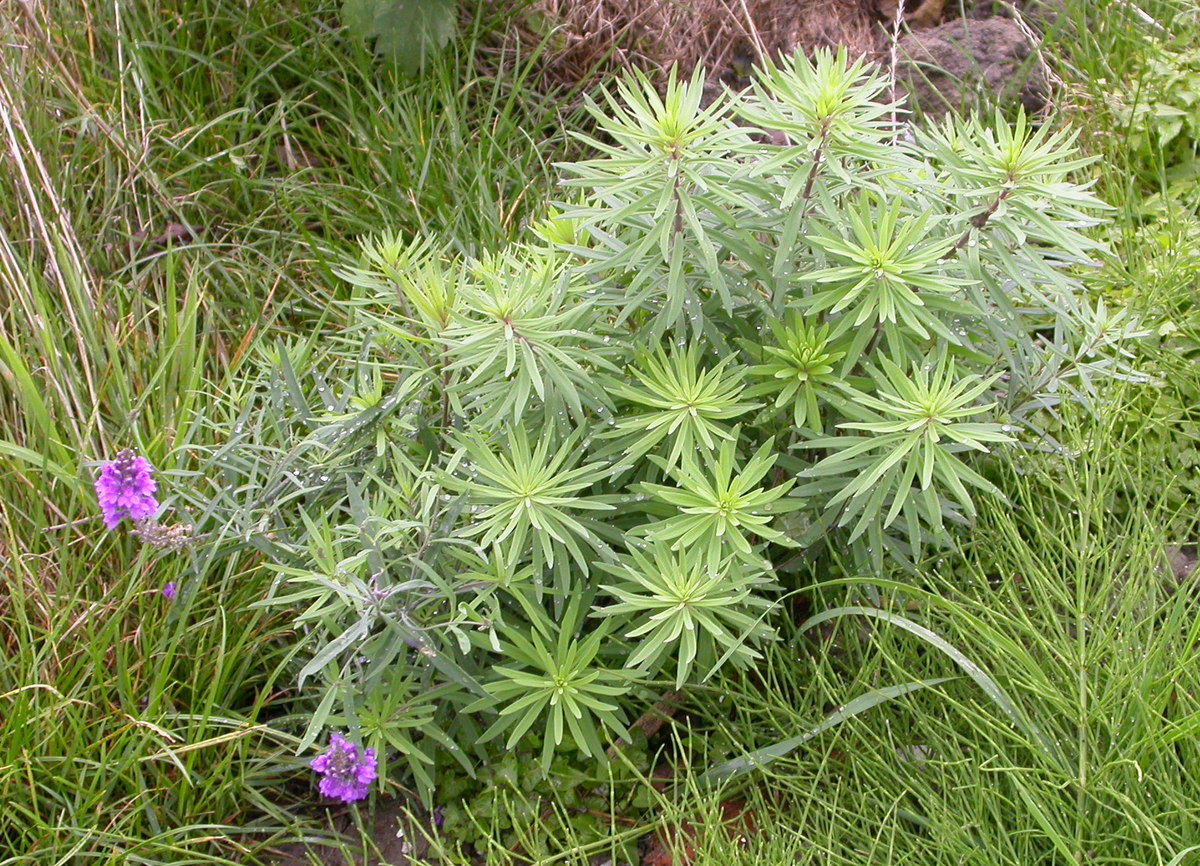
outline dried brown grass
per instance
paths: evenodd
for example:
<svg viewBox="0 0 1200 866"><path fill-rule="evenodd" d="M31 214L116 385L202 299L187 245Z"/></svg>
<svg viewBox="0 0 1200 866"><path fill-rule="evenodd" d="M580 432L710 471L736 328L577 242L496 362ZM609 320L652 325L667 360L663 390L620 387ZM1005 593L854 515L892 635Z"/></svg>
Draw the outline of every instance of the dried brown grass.
<svg viewBox="0 0 1200 866"><path fill-rule="evenodd" d="M872 0L535 0L518 19L516 35L525 51L540 49L543 74L547 83L572 87L587 83L609 71L636 68L652 73L662 72L677 64L682 75L689 75L698 64L703 64L711 77L749 61L791 53L798 47L809 53L817 48L845 46L852 57L879 58L882 45Z"/></svg>

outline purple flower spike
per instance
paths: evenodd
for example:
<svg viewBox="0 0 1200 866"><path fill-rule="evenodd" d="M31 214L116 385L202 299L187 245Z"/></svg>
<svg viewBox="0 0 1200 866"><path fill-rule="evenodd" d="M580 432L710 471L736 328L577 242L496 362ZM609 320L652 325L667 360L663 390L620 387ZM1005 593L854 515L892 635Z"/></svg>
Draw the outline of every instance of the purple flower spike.
<svg viewBox="0 0 1200 866"><path fill-rule="evenodd" d="M309 766L323 776L318 785L321 795L348 803L366 798L369 786L376 779L376 761L374 751L369 748L364 750L363 757L359 759L357 747L336 733L331 735L330 746L328 750L313 760Z"/></svg>
<svg viewBox="0 0 1200 866"><path fill-rule="evenodd" d="M136 456L132 450L122 450L113 461L102 464L100 477L94 483L105 526L109 529L115 529L125 516L136 522L153 517L158 508L158 503L154 495L157 486L151 475L152 468L145 458Z"/></svg>
<svg viewBox="0 0 1200 866"><path fill-rule="evenodd" d="M173 601L176 595L177 590L176 583L172 581L173 582L167 582L163 587L161 591L162 596L168 601Z"/></svg>

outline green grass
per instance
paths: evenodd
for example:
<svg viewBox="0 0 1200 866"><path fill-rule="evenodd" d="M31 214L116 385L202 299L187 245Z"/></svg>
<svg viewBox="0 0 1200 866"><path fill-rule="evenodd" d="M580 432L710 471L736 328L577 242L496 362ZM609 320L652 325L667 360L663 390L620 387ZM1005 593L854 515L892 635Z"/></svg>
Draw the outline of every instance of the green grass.
<svg viewBox="0 0 1200 866"><path fill-rule="evenodd" d="M1167 202L1155 199L1166 195L1180 169L1178 144L1166 150L1156 146L1158 133L1165 125L1169 111L1183 109L1188 98L1185 91L1195 83L1173 84L1164 92L1162 82L1147 73L1151 58L1173 58L1193 48L1200 25L1195 4L1170 0L1140 3L1108 0L1100 3L1067 3L1068 14L1049 34L1044 50L1066 85L1056 101L1062 119L1080 130L1083 146L1101 159L1093 169L1098 194L1118 209L1118 225L1129 226L1140 222L1147 212L1166 209Z"/></svg>
<svg viewBox="0 0 1200 866"><path fill-rule="evenodd" d="M828 708L890 684L945 677L953 681L890 700L797 747L749 783L755 798L781 797L793 807L763 809L766 816L806 807L827 830L820 843L833 862L853 862L869 824L888 824L889 862L1022 864L1067 862L1166 863L1200 838L1200 787L1195 778L1199 633L1194 576L1179 586L1166 563L1165 545L1195 536L1195 517L1178 514L1170 499L1175 473L1163 460L1151 430L1130 428L1130 415L1117 411L1118 424L1079 420L1062 433L1069 455L1029 453L1004 462L1000 474L1011 504L989 501L961 550L929 565L901 591L883 591L884 609L929 628L968 658L1015 702L1021 722L1016 724L987 692L935 647L888 622L848 616L820 641L801 635L775 650L767 664L770 687L735 681L715 686L728 692L728 713L706 714L716 728L748 751L791 737L820 723ZM816 609L862 600L862 588L824 590ZM832 799L817 793L834 781L850 796ZM794 662L798 649L811 656L808 672Z"/></svg>
<svg viewBox="0 0 1200 866"><path fill-rule="evenodd" d="M319 344L343 322L335 267L359 235L386 230L428 234L462 251L498 248L544 207L573 119L566 101L530 88L531 57L495 77L474 64L489 23L481 17L422 81L401 81L338 32L336 2L191 3L186 15L147 3L97 4L55 0L0 24L0 350L0 796L0 863L258 863L267 842L313 831L296 813L312 790L293 738L271 722L293 714L296 694L280 674L291 650L291 619L255 607L272 579L252 553L217 557L215 543L166 554L101 529L91 487L95 463L128 446L150 457L168 487L186 483L201 456L222 444L207 421L227 413L280 340ZM1105 109L1117 81L1124 100L1140 98L1130 78L1148 49L1132 3L1075 4L1045 48L1071 86L1062 106L1097 156L1096 185L1115 206L1114 253L1096 288L1175 327L1139 359L1164 379L1163 388L1117 386L1103 419L1068 418L1059 437L1071 455L1030 452L999 463L994 472L1012 504L986 503L964 544L881 598L893 612L932 629L988 674L1032 724L1017 725L942 651L894 625L847 616L822 635L790 633L747 678L718 680L692 694L670 750L683 766L647 816L611 816L611 839L589 842L576 833L569 803L536 810L521 851L548 837L567 863L607 850L626 854L648 825L698 824L703 863L1027 864L1080 862L1187 865L1200 835L1196 591L1165 587L1163 545L1195 540L1199 334L1196 225L1181 216L1145 225L1140 203L1167 186L1167 173ZM886 701L826 730L722 792L702 787L704 770L807 731L857 696L901 682L953 676L951 681ZM1179 40L1200 30L1184 3L1148 0L1139 7ZM745 797L758 831L720 833L721 798ZM807 593L810 611L866 599L862 584ZM177 222L194 240L169 250L146 242ZM523 862L511 849L491 848L489 862ZM183 589L172 605L159 592L169 580ZM843 577L831 559L814 580Z"/></svg>
<svg viewBox="0 0 1200 866"><path fill-rule="evenodd" d="M165 488L185 483L198 455L219 444L209 423L277 339L337 332L337 281L330 273L359 235L387 229L443 237L465 250L500 246L544 206L553 160L563 155L568 107L525 86L531 57L492 77L472 65L487 22L468 32L421 82L403 81L335 31L338 3L192 4L184 15L146 2L95 6L62 0L0 23L0 114L0 293L9 301L0 312L0 635L0 863L113 862L242 862L292 820L283 807L307 793L308 774L290 738L265 723L289 712L292 684L274 681L289 650L290 620L253 609L271 581L251 554L213 559L215 547L199 543L183 553L159 553L101 529L91 487L96 462L128 446L150 457ZM172 249L148 243L175 222L195 236ZM182 586L173 606L159 592L169 580Z"/></svg>

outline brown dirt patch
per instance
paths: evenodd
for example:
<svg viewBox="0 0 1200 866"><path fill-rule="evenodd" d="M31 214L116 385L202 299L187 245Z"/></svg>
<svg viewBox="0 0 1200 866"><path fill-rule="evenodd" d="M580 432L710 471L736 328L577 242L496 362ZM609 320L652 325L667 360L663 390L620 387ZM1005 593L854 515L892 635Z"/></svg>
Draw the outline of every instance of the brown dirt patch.
<svg viewBox="0 0 1200 866"><path fill-rule="evenodd" d="M519 20L516 34L525 52L541 48L544 75L550 83L574 86L615 70L638 69L652 73L665 71L676 64L685 77L700 63L714 74L766 56L789 54L798 46L807 51L845 46L851 57L876 57L881 47L875 0L537 0Z"/></svg>

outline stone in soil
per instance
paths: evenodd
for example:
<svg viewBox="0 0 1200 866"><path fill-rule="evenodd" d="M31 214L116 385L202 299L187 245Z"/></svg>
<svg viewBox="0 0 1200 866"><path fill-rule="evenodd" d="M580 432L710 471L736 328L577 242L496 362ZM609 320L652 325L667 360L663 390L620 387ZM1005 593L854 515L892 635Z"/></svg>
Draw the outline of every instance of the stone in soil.
<svg viewBox="0 0 1200 866"><path fill-rule="evenodd" d="M958 19L933 28L907 33L898 42L898 55L900 59L899 81L907 90L916 109L925 117L938 117L948 112L965 113L973 106L993 103L1003 106L1019 99L1028 114L1036 113L1046 105L1049 89L1046 69L1034 54L1021 28L1011 19L997 17L982 20Z"/></svg>

